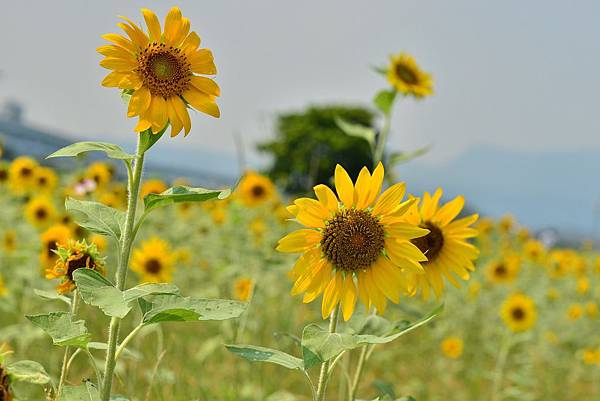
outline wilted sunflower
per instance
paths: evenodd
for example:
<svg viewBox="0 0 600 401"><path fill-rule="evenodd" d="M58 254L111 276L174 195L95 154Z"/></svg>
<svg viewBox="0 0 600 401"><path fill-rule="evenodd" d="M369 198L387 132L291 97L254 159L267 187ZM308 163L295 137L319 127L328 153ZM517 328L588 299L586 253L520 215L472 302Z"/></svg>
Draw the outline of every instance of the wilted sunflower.
<svg viewBox="0 0 600 401"><path fill-rule="evenodd" d="M395 303L399 302L400 295L409 291L410 284L408 272L423 273L423 268L419 262L427 260L421 251L410 241L427 234L428 230L405 222L405 215L413 200L401 203L405 193L405 183L395 184L379 195L384 177L384 168L380 162L371 175L366 167L361 170L355 184L341 165L337 165L335 172L335 185L338 197L326 184L313 187L318 200L307 198L297 199L288 209L298 222L307 227L293 232L281 239L277 247L277 251L302 254L289 274L294 281L292 296L304 292L304 302L309 303L323 293L322 318L328 317L340 302L345 321L352 316L358 296L368 309L374 305L379 313L384 313L388 299Z"/></svg>
<svg viewBox="0 0 600 401"><path fill-rule="evenodd" d="M487 265L486 270L486 274L489 281L493 283L507 283L512 282L516 278L520 268L520 260L518 256L510 254L498 259L494 260Z"/></svg>
<svg viewBox="0 0 600 401"><path fill-rule="evenodd" d="M168 189L167 184L163 181L159 179L150 179L145 181L142 185L140 192L140 196L143 198L150 194L160 194Z"/></svg>
<svg viewBox="0 0 600 401"><path fill-rule="evenodd" d="M39 196L30 200L25 206L25 216L30 223L36 227L42 227L47 226L51 222L52 222L56 215L56 210L50 198L43 196Z"/></svg>
<svg viewBox="0 0 600 401"><path fill-rule="evenodd" d="M109 184L113 177L115 173L114 166L108 163L104 162L94 162L88 166L85 172L85 178L89 179L95 182L97 188L102 188L108 184Z"/></svg>
<svg viewBox="0 0 600 401"><path fill-rule="evenodd" d="M174 268L175 256L167 242L155 237L141 243L141 248L134 250L131 265L131 269L141 276L141 281L150 283L169 282L172 280L172 275Z"/></svg>
<svg viewBox="0 0 600 401"><path fill-rule="evenodd" d="M139 121L135 128L136 133L151 129L153 133L159 133L170 121L172 137L176 135L184 128L186 136L191 128L188 106L215 117L220 117L220 111L215 101L220 92L218 85L211 79L196 74L213 75L217 73L211 50L200 48L200 37L194 32L190 32L190 20L183 17L178 7L173 7L166 16L163 31L156 15L148 9L141 9L148 29L148 35L136 24L126 17L121 17L125 22L116 24L126 32L128 38L114 33L101 36L113 44L102 46L96 50L106 57L99 63L102 67L113 70L102 82L102 86L119 88L131 93L127 115L130 117L139 116Z"/></svg>
<svg viewBox="0 0 600 401"><path fill-rule="evenodd" d="M72 230L67 226L60 224L56 225L53 225L41 234L41 241L42 245L40 255L40 262L45 269L53 266L58 257L54 251L58 249L58 244L63 243L67 243L73 234Z"/></svg>
<svg viewBox="0 0 600 401"><path fill-rule="evenodd" d="M39 192L48 193L54 190L57 186L58 178L56 174L52 168L39 166L35 169L34 174L34 182L33 187L35 191Z"/></svg>
<svg viewBox="0 0 600 401"><path fill-rule="evenodd" d="M528 330L535 324L537 317L536 307L534 301L529 297L523 294L516 293L509 296L503 303L501 307L501 316L506 325L514 332L520 332Z"/></svg>
<svg viewBox="0 0 600 401"><path fill-rule="evenodd" d="M9 375L6 369L2 366L0 366L0 401L12 401L13 399L12 391L10 386L11 382Z"/></svg>
<svg viewBox="0 0 600 401"><path fill-rule="evenodd" d="M459 196L442 206L439 205L443 190L439 189L432 196L426 192L419 204L412 205L406 219L409 223L429 230L429 234L411 241L427 256L427 261L423 263L425 275L416 275L416 291L421 290L424 298L428 299L431 288L437 297L440 297L444 290L444 277L455 286L460 286L455 276L467 281L470 276L469 272L475 269L473 262L479 255L479 250L473 245L467 242L468 238L476 237L478 231L470 227L478 218L477 214L455 220L464 207L464 198Z"/></svg>
<svg viewBox="0 0 600 401"><path fill-rule="evenodd" d="M16 194L23 195L30 191L33 187L35 180L35 171L38 166L38 162L29 157L21 156L14 159L9 168L9 188Z"/></svg>
<svg viewBox="0 0 600 401"><path fill-rule="evenodd" d="M99 253L95 244L89 244L84 240L79 241L69 240L65 243L59 244L56 252L58 259L53 267L46 269L46 279L62 279L62 281L57 287L58 294L64 294L70 292L75 289L76 285L74 281L73 274L76 270L83 268L94 270L105 275L104 262Z"/></svg>
<svg viewBox="0 0 600 401"><path fill-rule="evenodd" d="M251 298L254 286L254 280L247 278L240 278L235 281L234 286L234 292L235 298L241 301L247 301Z"/></svg>
<svg viewBox="0 0 600 401"><path fill-rule="evenodd" d="M427 96L433 94L433 81L431 75L421 70L412 56L405 53L401 53L391 57L391 62L387 71L387 77L390 84L399 92L405 95L411 95L417 98L422 98Z"/></svg>
<svg viewBox="0 0 600 401"><path fill-rule="evenodd" d="M267 177L252 171L247 171L240 181L236 191L239 198L244 205L249 206L256 206L267 202L277 200L277 195L275 187L272 181Z"/></svg>
<svg viewBox="0 0 600 401"><path fill-rule="evenodd" d="M440 345L441 350L445 356L451 359L457 359L462 355L463 351L464 343L462 339L458 337L454 336L450 336L445 338Z"/></svg>

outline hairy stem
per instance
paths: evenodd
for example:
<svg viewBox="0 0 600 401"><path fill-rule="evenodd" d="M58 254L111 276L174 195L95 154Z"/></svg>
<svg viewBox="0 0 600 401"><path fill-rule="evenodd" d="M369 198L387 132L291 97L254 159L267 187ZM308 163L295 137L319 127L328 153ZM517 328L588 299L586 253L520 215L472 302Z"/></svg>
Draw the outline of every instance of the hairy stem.
<svg viewBox="0 0 600 401"><path fill-rule="evenodd" d="M329 369L330 361L325 361L321 366L319 378L316 395L316 401L325 401L325 394L330 372L329 373ZM336 331L340 307L338 304L333 311L330 317L329 330L330 333L335 333Z"/></svg>
<svg viewBox="0 0 600 401"><path fill-rule="evenodd" d="M68 375L70 365L69 361L70 359L71 347L65 347L62 365L61 372L57 389L56 396L55 400L58 401L61 395L66 379ZM73 292L73 298L71 304L71 311L72 319L74 319L78 312L80 303L78 291L75 289Z"/></svg>
<svg viewBox="0 0 600 401"><path fill-rule="evenodd" d="M135 163L133 173L128 183L128 189L129 195L125 222L120 244L119 264L115 275L116 285L119 290L123 290L125 284L128 268L130 254L134 237L133 232L134 225L140 186L143 169L144 155L140 136L138 136L138 140ZM101 401L109 401L116 359L116 350L118 341L121 318L112 316L109 327L108 348L105 361L104 378L101 390Z"/></svg>

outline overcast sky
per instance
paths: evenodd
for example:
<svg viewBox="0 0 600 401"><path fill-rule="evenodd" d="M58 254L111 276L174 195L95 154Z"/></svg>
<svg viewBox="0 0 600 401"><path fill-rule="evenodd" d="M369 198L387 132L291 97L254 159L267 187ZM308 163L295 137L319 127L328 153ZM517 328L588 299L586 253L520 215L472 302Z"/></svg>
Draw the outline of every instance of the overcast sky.
<svg viewBox="0 0 600 401"><path fill-rule="evenodd" d="M99 87L99 83L107 71L98 66L99 56L94 50L103 43L100 34L117 31L117 15L126 15L141 23L140 7L149 7L162 17L171 5L179 5L207 46L213 50L219 71L217 81L222 88L221 120L195 113L191 137L170 140L170 147L202 148L220 152L233 152L232 132L238 131L249 146L271 135L272 117L279 111L298 109L311 103L344 102L368 102L376 91L387 85L369 66L385 63L390 53L405 50L413 54L423 68L435 75L435 97L419 102L406 100L396 109L392 147L410 149L433 142L434 150L425 158L433 163L451 160L472 147L484 144L519 150L600 149L600 114L598 98L600 91L600 2L596 1L405 1L400 0L380 1L294 1L272 0L232 1L68 1L0 1L0 102L15 98L27 107L27 121L80 138L114 140L133 137L134 121L125 119L125 110L116 90Z"/></svg>

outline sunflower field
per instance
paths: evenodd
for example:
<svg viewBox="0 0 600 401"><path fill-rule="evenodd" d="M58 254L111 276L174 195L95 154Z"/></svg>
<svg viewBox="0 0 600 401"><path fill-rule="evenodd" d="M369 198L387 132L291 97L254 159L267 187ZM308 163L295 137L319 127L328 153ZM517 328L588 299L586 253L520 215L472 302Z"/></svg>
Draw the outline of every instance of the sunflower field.
<svg viewBox="0 0 600 401"><path fill-rule="evenodd" d="M0 401L146 401L153 400L318 401L583 400L600 400L600 254L587 242L571 249L547 242L507 215L499 220L481 216L465 208L465 197L446 198L441 187L425 193L411 193L412 182L404 183L393 167L426 151L394 155L385 148L397 99L422 100L434 94L434 80L407 52L395 55L378 71L387 87L375 96L373 105L384 121L379 130L337 118L339 130L368 142L372 161L354 175L337 163L329 181L311 183L312 192L300 196L284 192L281 185L259 171L246 171L233 188L207 188L184 177L171 182L144 172L145 163L169 136L194 134L189 114L193 109L214 119L220 116L215 58L176 6L161 20L152 10L142 9L143 26L123 16L118 25L124 32L101 35L106 43L97 49L107 74L101 85L115 92L115 102L126 101L126 116L136 120L137 149L132 153L108 142L79 142L57 150L41 161L26 155L0 160ZM75 168L56 167L53 160L76 158ZM104 159L87 159L89 152Z"/></svg>

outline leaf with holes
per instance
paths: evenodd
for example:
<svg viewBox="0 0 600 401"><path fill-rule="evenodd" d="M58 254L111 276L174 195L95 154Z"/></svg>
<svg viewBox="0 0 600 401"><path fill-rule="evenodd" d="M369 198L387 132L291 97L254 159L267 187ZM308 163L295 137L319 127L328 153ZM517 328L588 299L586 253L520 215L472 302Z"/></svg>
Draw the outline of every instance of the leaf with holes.
<svg viewBox="0 0 600 401"><path fill-rule="evenodd" d="M217 190L201 188L194 188L186 186L177 186L168 189L160 194L149 194L144 199L145 211L148 212L154 209L182 202L201 202L216 199L222 200L228 197L231 191L229 189Z"/></svg>
<svg viewBox="0 0 600 401"><path fill-rule="evenodd" d="M62 148L48 156L47 159L51 158L66 157L75 157L87 152L98 151L104 152L109 158L117 159L129 161L135 159L134 155L126 153L123 149L116 145L111 143L101 142L94 142L87 141L83 142L77 142Z"/></svg>
<svg viewBox="0 0 600 401"><path fill-rule="evenodd" d="M291 369L303 370L303 360L281 351L264 347L249 345L224 345L231 352L247 360L257 362L264 362L276 364Z"/></svg>
<svg viewBox="0 0 600 401"><path fill-rule="evenodd" d="M77 200L69 197L65 202L65 208L73 217L77 224L84 228L96 233L112 237L119 241L123 228L125 220L125 213L121 211L97 202Z"/></svg>
<svg viewBox="0 0 600 401"><path fill-rule="evenodd" d="M64 346L72 346L85 348L92 335L87 330L84 320L73 321L71 313L65 312L51 312L47 314L33 315L27 315L26 318L32 322L36 326L40 328L51 337L55 345Z"/></svg>

